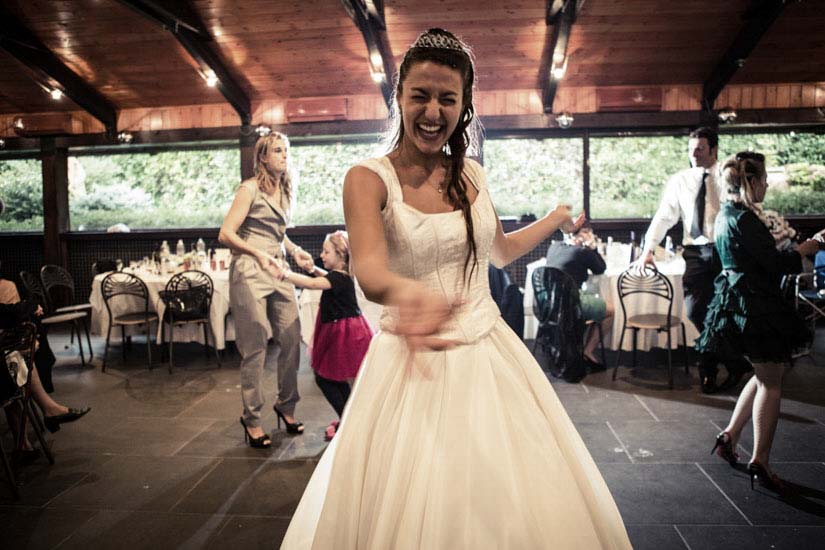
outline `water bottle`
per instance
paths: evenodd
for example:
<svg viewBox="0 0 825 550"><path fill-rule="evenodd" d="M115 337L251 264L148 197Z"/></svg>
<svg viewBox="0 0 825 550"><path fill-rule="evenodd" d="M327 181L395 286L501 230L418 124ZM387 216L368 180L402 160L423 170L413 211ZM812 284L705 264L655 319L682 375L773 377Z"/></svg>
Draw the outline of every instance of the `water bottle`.
<svg viewBox="0 0 825 550"><path fill-rule="evenodd" d="M635 231L630 231L630 263L632 263L636 260L637 256L636 244L635 239Z"/></svg>
<svg viewBox="0 0 825 550"><path fill-rule="evenodd" d="M163 240L163 241L160 247L160 257L162 261L164 258L168 258L171 254L170 249L170 247L167 240Z"/></svg>
<svg viewBox="0 0 825 550"><path fill-rule="evenodd" d="M176 246L176 255L180 257L183 257L186 253L186 249L184 243L182 239L179 239Z"/></svg>
<svg viewBox="0 0 825 550"><path fill-rule="evenodd" d="M196 248L198 253L205 253L206 250L205 243L202 238L198 238L196 245Z"/></svg>

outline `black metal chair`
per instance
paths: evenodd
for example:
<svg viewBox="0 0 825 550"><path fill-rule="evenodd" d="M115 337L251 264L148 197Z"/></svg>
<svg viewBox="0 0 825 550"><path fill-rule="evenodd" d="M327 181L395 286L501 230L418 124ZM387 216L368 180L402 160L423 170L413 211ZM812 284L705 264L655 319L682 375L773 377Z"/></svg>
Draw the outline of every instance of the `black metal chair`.
<svg viewBox="0 0 825 550"><path fill-rule="evenodd" d="M570 276L557 268L547 267L539 267L531 274L534 294L534 314L539 322L539 325L533 347L533 353L540 343L554 364L550 372L555 376L574 381L581 379L585 373L583 359L583 340L585 325L583 320L578 286Z"/></svg>
<svg viewBox="0 0 825 550"><path fill-rule="evenodd" d="M804 320L810 323L812 340L805 351L794 357L796 359L807 356L816 362L813 356L816 325L818 321L825 318L825 284L821 284L825 276L825 265L815 266L814 271L785 276L783 285L791 295L795 307Z"/></svg>
<svg viewBox="0 0 825 550"><path fill-rule="evenodd" d="M169 372L172 373L173 359L174 328L189 324L198 324L203 327L204 339L204 350L208 359L208 333L212 333L215 344L214 348L217 364L221 366L220 359L210 320L211 303L214 289L213 280L205 273L198 270L188 270L173 276L167 283L164 291L159 294L165 306L164 314L162 319L163 327L161 331L161 344L165 339L165 327L169 326L170 335L168 340L169 350Z"/></svg>
<svg viewBox="0 0 825 550"><path fill-rule="evenodd" d="M51 308L51 302L38 276L26 271L21 271L20 276L28 296L42 306L44 314L40 319L40 324L46 327L47 336L50 327L69 323L72 331L78 335L77 343L79 350L82 366L86 365L82 342L80 337L82 324L87 336L87 341L91 352L91 346L87 321L87 311L56 311Z"/></svg>
<svg viewBox="0 0 825 550"><path fill-rule="evenodd" d="M150 327L151 323L158 321L158 314L149 310L149 297L148 290L144 282L138 277L129 273L115 271L106 276L101 283L101 294L105 303L109 322L106 339L102 369L105 373L112 326L120 326L121 332L123 361L126 361L126 340L125 327L130 326L145 325L146 329L148 364L151 371L152 365ZM138 311L129 311L125 313L113 314L112 307L116 301L127 300L137 298L138 304Z"/></svg>
<svg viewBox="0 0 825 550"><path fill-rule="evenodd" d="M92 306L89 302L79 303L75 302L75 286L72 276L64 267L48 264L42 267L40 271L40 279L51 310L58 314L72 312L82 312L86 315L83 319L83 325L89 350L89 360L93 359L93 351L90 339L89 328L89 318L91 314ZM56 307L61 297L68 302L68 306ZM70 343L73 343L74 329L70 337Z"/></svg>
<svg viewBox="0 0 825 550"><path fill-rule="evenodd" d="M31 370L35 368L33 359L37 340L37 327L32 323L28 322L0 332L0 353L3 357L3 369L7 369L7 361L11 361L13 352L18 352L26 363L29 371L26 381L18 393L6 399L2 404L2 409L20 402L21 408L20 423L17 431L18 439L15 443L16 448L22 448L25 436L26 418L30 422L40 445L50 464L54 464L54 459L49 447L46 443L40 419L36 415L31 406L32 395L30 387L31 377ZM0 442L0 455L13 494L16 499L20 497L18 488L10 465L4 449ZM3 375L11 376L7 370Z"/></svg>
<svg viewBox="0 0 825 550"><path fill-rule="evenodd" d="M621 273L617 282L618 293L623 315L623 325L612 380L616 380L625 333L628 328L633 330L633 361L632 365L635 369L637 352L637 338L639 330L654 330L658 333L665 331L667 336L668 378L669 389L673 389L673 379L671 349L671 328L681 326L682 340L684 347L684 360L685 372L689 373L685 324L681 319L672 315L674 293L672 283L653 266L647 266L641 274L636 268L630 268ZM639 313L628 315L626 300L628 296L646 294L667 302L667 313Z"/></svg>

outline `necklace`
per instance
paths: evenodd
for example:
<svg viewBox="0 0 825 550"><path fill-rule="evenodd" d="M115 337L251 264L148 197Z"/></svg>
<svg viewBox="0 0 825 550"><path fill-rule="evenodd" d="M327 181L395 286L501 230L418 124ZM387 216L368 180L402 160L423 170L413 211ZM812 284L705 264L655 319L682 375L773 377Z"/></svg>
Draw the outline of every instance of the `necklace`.
<svg viewBox="0 0 825 550"><path fill-rule="evenodd" d="M433 186L440 195L443 191L444 189L444 185L442 182L441 184L435 185L433 185Z"/></svg>

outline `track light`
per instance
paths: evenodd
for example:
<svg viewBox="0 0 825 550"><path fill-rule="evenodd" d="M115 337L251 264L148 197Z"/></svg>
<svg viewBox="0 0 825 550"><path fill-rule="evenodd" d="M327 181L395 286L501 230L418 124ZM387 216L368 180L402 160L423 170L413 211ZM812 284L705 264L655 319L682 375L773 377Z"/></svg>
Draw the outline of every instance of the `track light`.
<svg viewBox="0 0 825 550"><path fill-rule="evenodd" d="M724 124L727 124L735 122L737 118L737 114L735 110L731 107L727 107L720 109L717 115L718 121Z"/></svg>
<svg viewBox="0 0 825 550"><path fill-rule="evenodd" d="M56 88L50 90L49 93L52 99L55 100L59 100L62 98L63 94L61 90Z"/></svg>
<svg viewBox="0 0 825 550"><path fill-rule="evenodd" d="M0 138L0 149L6 148L5 147L6 143L4 139Z"/></svg>
<svg viewBox="0 0 825 550"><path fill-rule="evenodd" d="M216 75L213 70L207 69L203 75L205 80L208 87L216 87L219 81L218 77Z"/></svg>
<svg viewBox="0 0 825 550"><path fill-rule="evenodd" d="M255 131L259 137L265 137L271 134L272 131L270 127L266 125L262 124L259 124L255 129Z"/></svg>
<svg viewBox="0 0 825 550"><path fill-rule="evenodd" d="M117 138L118 142L122 144L130 144L134 138L133 134L127 131L123 131L117 134Z"/></svg>

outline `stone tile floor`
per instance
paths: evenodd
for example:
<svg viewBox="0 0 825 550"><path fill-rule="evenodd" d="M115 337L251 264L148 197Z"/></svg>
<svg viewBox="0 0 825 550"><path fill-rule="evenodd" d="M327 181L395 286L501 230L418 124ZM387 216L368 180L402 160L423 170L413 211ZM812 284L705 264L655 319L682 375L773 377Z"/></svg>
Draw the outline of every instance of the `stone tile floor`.
<svg viewBox="0 0 825 550"><path fill-rule="evenodd" d="M263 452L245 447L238 419L240 404L237 353L228 353L220 370L197 344L176 346L176 369L170 376L164 365L148 371L143 346L136 342L125 365L114 348L106 374L100 372L101 339L95 339L94 365L82 368L66 335L51 335L52 345L59 358L54 373L55 399L71 406L92 406L92 413L48 437L57 463L50 467L44 459L16 470L23 498L15 503L4 479L0 483L0 548L147 548L276 548L320 453L324 450L323 430L334 414L316 387L304 355L299 378L302 399L298 416L306 423L306 435L294 438L274 430L272 451ZM551 381L603 473L627 525L633 545L639 549L790 549L825 548L825 351L825 330L819 329L816 362L803 358L788 376L773 457L775 470L798 487L794 497L781 498L762 489L751 491L747 476L708 454L715 435L726 422L735 403L735 395L701 396L694 368L689 376L677 369L675 390L666 389L663 353L642 355L637 369L621 368L615 384L607 372L589 376L580 385ZM753 439L748 433L739 446L743 461L748 459ZM275 395L274 372L267 371L266 395ZM274 412L265 407L265 426L275 427ZM5 424L1 423L5 449L12 448Z"/></svg>

